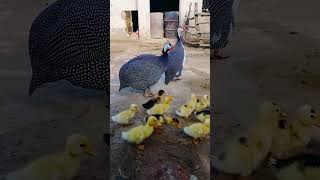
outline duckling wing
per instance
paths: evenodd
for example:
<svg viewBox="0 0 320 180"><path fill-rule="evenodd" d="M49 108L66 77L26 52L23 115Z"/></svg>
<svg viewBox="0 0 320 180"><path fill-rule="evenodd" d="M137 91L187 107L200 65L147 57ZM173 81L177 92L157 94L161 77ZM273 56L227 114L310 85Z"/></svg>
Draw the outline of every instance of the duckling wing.
<svg viewBox="0 0 320 180"><path fill-rule="evenodd" d="M142 105L145 109L149 109L153 107L153 106L159 101L157 100L161 98L156 98L152 99Z"/></svg>

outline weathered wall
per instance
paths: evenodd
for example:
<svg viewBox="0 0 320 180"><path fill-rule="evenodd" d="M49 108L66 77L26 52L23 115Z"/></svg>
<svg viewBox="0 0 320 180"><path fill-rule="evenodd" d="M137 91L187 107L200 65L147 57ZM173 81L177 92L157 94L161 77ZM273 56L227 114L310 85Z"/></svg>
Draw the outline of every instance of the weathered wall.
<svg viewBox="0 0 320 180"><path fill-rule="evenodd" d="M194 3L197 2L198 4L198 12L202 12L202 4L203 0L180 0L180 24L181 26L185 19L185 17L186 15L189 10L189 5L190 1L192 3L191 12L191 16L193 16L194 7Z"/></svg>
<svg viewBox="0 0 320 180"><path fill-rule="evenodd" d="M111 17L110 25L111 31L125 31L125 20L121 17L121 12L124 11L138 10L139 22L139 32L141 37L144 38L149 38L150 36L150 0L110 0L110 19ZM194 9L194 3L197 2L198 4L198 11L201 12L202 10L202 0L180 0L180 26L184 22L186 13L188 12L189 8L189 4L191 1L192 5L192 12Z"/></svg>
<svg viewBox="0 0 320 180"><path fill-rule="evenodd" d="M139 0L110 0L110 27L112 31L125 31L125 19L123 19L121 15L122 11L127 11L138 10L137 1Z"/></svg>
<svg viewBox="0 0 320 180"><path fill-rule="evenodd" d="M139 25L139 32L141 37L144 38L149 38L150 36L150 0L138 0L138 7Z"/></svg>

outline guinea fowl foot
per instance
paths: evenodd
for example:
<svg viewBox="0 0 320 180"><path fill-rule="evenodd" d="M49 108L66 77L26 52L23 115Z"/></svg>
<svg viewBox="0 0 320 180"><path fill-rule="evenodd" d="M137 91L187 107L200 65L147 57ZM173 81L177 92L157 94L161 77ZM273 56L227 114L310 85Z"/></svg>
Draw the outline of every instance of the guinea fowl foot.
<svg viewBox="0 0 320 180"><path fill-rule="evenodd" d="M152 92L150 89L146 89L144 92L143 96L147 99L149 99L146 97L153 97L156 95L153 93Z"/></svg>
<svg viewBox="0 0 320 180"><path fill-rule="evenodd" d="M175 76L174 81L178 81L183 79L180 77L176 77Z"/></svg>

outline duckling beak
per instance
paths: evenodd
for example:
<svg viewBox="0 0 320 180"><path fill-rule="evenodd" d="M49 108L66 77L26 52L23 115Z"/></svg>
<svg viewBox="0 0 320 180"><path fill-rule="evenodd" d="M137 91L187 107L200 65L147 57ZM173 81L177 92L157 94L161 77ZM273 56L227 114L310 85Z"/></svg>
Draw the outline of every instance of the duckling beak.
<svg viewBox="0 0 320 180"><path fill-rule="evenodd" d="M177 129L180 129L181 128L179 123L177 123L176 126Z"/></svg>
<svg viewBox="0 0 320 180"><path fill-rule="evenodd" d="M97 154L97 153L92 146L88 146L85 151L87 154L91 156L95 156L96 158Z"/></svg>

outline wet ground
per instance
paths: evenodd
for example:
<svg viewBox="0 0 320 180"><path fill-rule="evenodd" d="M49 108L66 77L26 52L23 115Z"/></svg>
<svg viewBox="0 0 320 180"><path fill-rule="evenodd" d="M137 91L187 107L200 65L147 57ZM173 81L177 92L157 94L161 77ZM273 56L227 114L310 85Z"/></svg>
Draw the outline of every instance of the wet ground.
<svg viewBox="0 0 320 180"><path fill-rule="evenodd" d="M147 53L160 55L165 40L145 40L137 41L131 40L120 35L115 35L111 41L111 116L127 108L133 103L139 104L142 110L133 120L134 125L126 126L120 126L114 123L110 123L111 129L111 164L112 180L118 176L123 177L129 177L129 179L169 179L175 177L180 177L176 179L187 179L192 173L200 179L209 179L209 157L210 149L209 140L204 141L203 143L195 146L191 144L191 138L185 136L181 130L170 126L165 126L164 131L160 134L154 133L150 138L145 141L145 150L139 150L121 139L121 132L126 130L138 124L142 124L144 119L147 115L141 105L146 101L141 92L127 88L118 93L119 85L118 73L121 66L127 61L137 55ZM169 111L170 116L175 116L174 111L181 105L189 99L192 93L196 93L202 95L210 93L210 72L209 49L196 49L186 47L187 58L185 67L183 73L182 80L169 83L166 87L162 78L157 84L151 88L155 92L161 89L174 96L174 100ZM183 127L193 122L193 120L185 121L180 118L181 126ZM169 40L174 44L176 40Z"/></svg>
<svg viewBox="0 0 320 180"><path fill-rule="evenodd" d="M10 0L0 0L0 93L0 161L0 177L23 166L28 162L45 154L60 151L64 151L66 137L74 133L79 133L87 136L92 143L96 148L99 154L98 158L85 157L78 180L86 180L90 179L105 180L106 175L105 168L107 168L108 162L106 162L105 148L102 138L106 123L105 119L106 115L105 101L106 97L105 93L82 89L74 87L66 82L61 82L49 84L37 90L34 95L28 97L28 89L31 76L31 69L27 45L28 39L28 35L32 20L46 5L47 1L33 0L28 1Z"/></svg>
<svg viewBox="0 0 320 180"><path fill-rule="evenodd" d="M213 141L211 145L213 152L217 152L227 140L244 131L249 127L250 123L254 121L257 114L258 105L265 100L276 100L284 105L289 114L290 118L294 118L294 112L299 106L307 103L315 106L319 109L320 96L319 92L320 84L320 26L318 22L320 14L314 11L320 4L318 1L312 0L307 3L296 0L287 0L281 1L271 0L267 1L259 0L257 1L247 1L240 4L237 17L236 31L232 40L231 46L225 50L225 55L231 55L231 59L224 61L215 61L212 67L214 96L213 101L216 113L214 116ZM271 180L272 176L270 170L266 168L259 168L252 179L262 179ZM222 175L215 178L217 180L228 180L232 177Z"/></svg>

